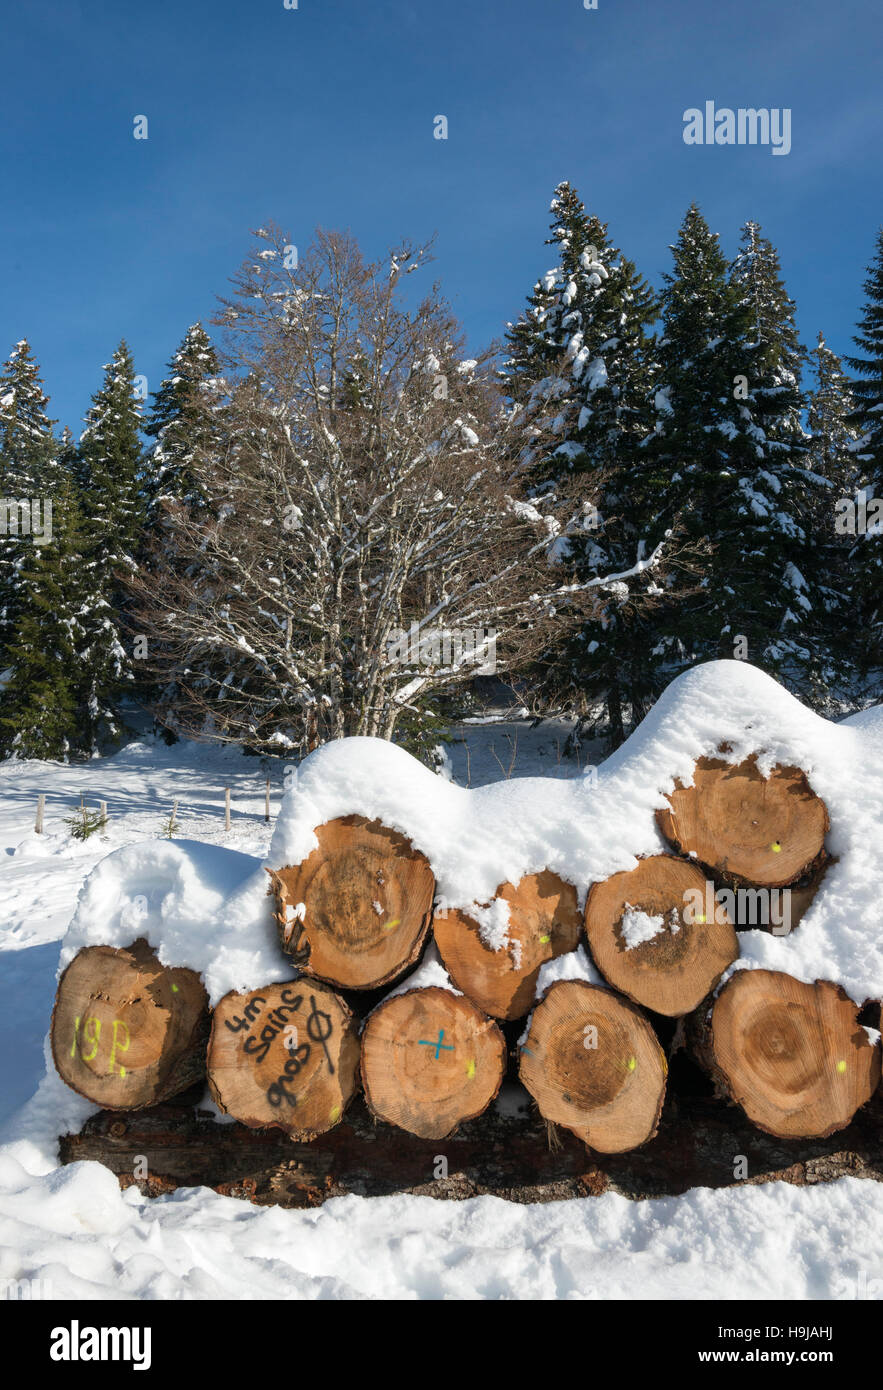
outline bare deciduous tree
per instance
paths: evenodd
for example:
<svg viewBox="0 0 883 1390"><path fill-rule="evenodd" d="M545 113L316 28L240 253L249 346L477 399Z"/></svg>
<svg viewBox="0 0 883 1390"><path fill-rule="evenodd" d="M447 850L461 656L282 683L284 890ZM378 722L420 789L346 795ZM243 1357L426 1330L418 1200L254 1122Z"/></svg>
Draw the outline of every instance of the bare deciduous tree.
<svg viewBox="0 0 883 1390"><path fill-rule="evenodd" d="M198 511L170 506L162 524L165 540L135 580L136 630L148 636L156 670L176 688L175 722L191 733L219 731L258 747L304 749L326 739L356 734L392 737L398 719L435 691L467 682L484 656L462 634L495 633L498 671L518 670L548 646L552 628L599 615L605 603L628 600L661 566L658 549L623 573L572 583L560 562L567 538L590 512L592 481L578 478L571 489L531 496L521 455L524 439L501 395L494 353L466 361L460 329L435 286L421 301L410 293L428 258L426 249L399 248L383 263L366 264L351 236L319 231L310 250L299 258L277 229L259 229L255 253L244 263L214 321L225 328L222 391L204 393L202 409L212 414L211 445L194 462L208 506ZM441 630L455 635L452 645L437 640Z"/></svg>

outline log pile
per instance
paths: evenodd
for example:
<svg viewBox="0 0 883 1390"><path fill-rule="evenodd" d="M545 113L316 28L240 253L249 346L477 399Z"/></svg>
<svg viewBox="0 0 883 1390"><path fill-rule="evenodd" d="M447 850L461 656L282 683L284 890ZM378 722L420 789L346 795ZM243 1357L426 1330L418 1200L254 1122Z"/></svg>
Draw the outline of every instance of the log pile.
<svg viewBox="0 0 883 1390"><path fill-rule="evenodd" d="M688 1057L707 1075L721 1106L739 1107L744 1123L780 1141L820 1140L848 1127L881 1084L880 1044L859 1021L860 1004L828 980L805 983L776 971L738 968L740 920L713 896L720 887L756 891L793 887L800 917L810 904L825 871L828 812L800 769L778 766L764 777L754 756L735 766L722 759L700 759L691 786L677 785L656 820L668 849L598 883L574 885L547 868L499 886L493 902L471 910L433 911L436 888L431 863L400 831L353 814L316 827L317 848L302 861L268 870L280 950L291 963L291 980L223 997L210 1014L201 980L191 971L164 967L144 940L123 949L92 945L77 955L60 978L51 1032L54 1063L66 1083L110 1113L156 1106L205 1077L211 1096L241 1135L275 1132L281 1143L314 1144L341 1125L360 1088L368 1121L433 1144L496 1121L488 1111L506 1077L526 1088L540 1129L567 1131L596 1157L653 1148L664 1114L678 1114L669 1067ZM566 970L540 994L537 984L543 965L568 958L581 943L600 975L589 980ZM406 979L431 937L435 941L450 987ZM506 929L496 939L486 931L487 913ZM536 1146L538 1183L550 1150Z"/></svg>

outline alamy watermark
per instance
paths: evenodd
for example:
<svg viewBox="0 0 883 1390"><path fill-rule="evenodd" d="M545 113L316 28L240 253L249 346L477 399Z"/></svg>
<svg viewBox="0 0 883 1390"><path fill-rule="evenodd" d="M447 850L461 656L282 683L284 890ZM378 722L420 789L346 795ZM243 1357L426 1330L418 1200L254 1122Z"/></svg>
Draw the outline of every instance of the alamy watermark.
<svg viewBox="0 0 883 1390"><path fill-rule="evenodd" d="M35 545L42 546L52 541L52 502L50 498L26 499L0 498L0 536L26 536L30 535Z"/></svg>
<svg viewBox="0 0 883 1390"><path fill-rule="evenodd" d="M51 1279L40 1277L15 1279L11 1278L0 1279L0 1300L13 1301L33 1301L50 1300L54 1297Z"/></svg>
<svg viewBox="0 0 883 1390"><path fill-rule="evenodd" d="M791 889L742 888L736 889L727 888L715 889L713 882L707 880L703 888L685 890L683 918L688 925L696 923L712 923L723 924L728 921L735 926L770 926L774 935L783 936L791 933Z"/></svg>
<svg viewBox="0 0 883 1390"><path fill-rule="evenodd" d="M474 675L491 675L496 673L496 649L497 631L492 628L465 628L421 627L413 621L408 629L393 629L387 641L387 658L392 663L407 666L430 666L437 669L458 669L466 666L474 668Z"/></svg>
<svg viewBox="0 0 883 1390"><path fill-rule="evenodd" d="M883 499L867 496L864 491L853 497L841 497L835 504L834 512L835 516L834 527L836 535L883 534Z"/></svg>
<svg viewBox="0 0 883 1390"><path fill-rule="evenodd" d="M773 155L787 155L791 149L791 108L777 108L715 108L714 100L707 100L703 108L689 108L683 112L684 127L683 138L685 145L771 145Z"/></svg>

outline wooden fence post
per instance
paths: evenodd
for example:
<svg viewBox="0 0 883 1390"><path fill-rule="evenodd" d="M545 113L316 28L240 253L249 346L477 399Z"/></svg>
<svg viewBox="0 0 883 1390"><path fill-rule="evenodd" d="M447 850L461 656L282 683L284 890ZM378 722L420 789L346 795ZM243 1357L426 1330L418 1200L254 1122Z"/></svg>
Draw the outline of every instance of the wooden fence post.
<svg viewBox="0 0 883 1390"><path fill-rule="evenodd" d="M225 829L229 832L231 828L231 807L230 805L231 791L229 786L225 788Z"/></svg>
<svg viewBox="0 0 883 1390"><path fill-rule="evenodd" d="M35 826L35 833L43 833L45 800L45 794L39 794Z"/></svg>

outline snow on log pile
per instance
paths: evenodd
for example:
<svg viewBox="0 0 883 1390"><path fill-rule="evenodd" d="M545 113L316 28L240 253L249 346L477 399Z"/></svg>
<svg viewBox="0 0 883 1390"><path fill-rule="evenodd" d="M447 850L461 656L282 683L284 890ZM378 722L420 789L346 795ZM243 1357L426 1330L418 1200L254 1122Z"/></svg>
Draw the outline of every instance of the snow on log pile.
<svg viewBox="0 0 883 1390"><path fill-rule="evenodd" d="M784 1138L828 1135L845 1127L880 1085L880 1036L858 1022L861 1008L883 998L883 936L878 923L878 859L883 846L883 706L835 725L813 714L769 677L741 661L700 666L674 682L624 747L578 779L516 778L472 790L453 785L389 742L354 737L321 747L292 772L265 864L210 846L166 841L126 848L108 856L87 879L62 949L51 1045L56 1067L66 1083L105 1109L134 1109L171 1096L205 1067L216 1105L243 1125L309 1140L339 1124L360 1082L374 1118L427 1139L441 1139L486 1110L509 1067L550 1124L567 1127L596 1153L619 1153L652 1140L668 1085L664 1020L678 1020L673 1047L685 1046L756 1127Z"/></svg>

